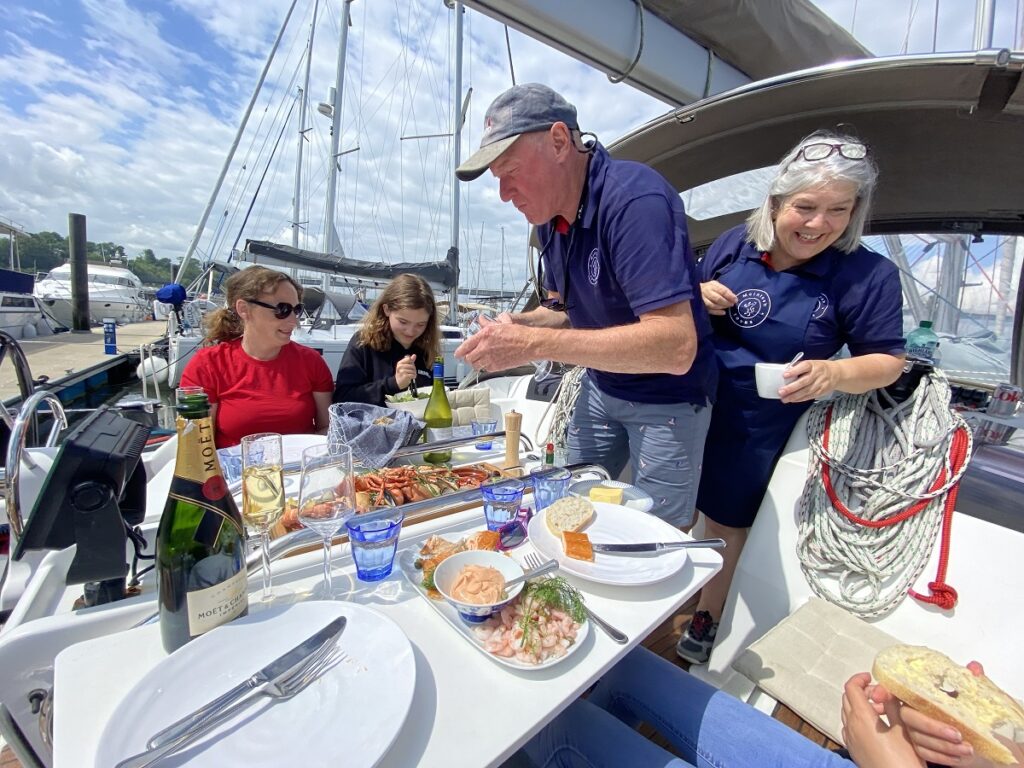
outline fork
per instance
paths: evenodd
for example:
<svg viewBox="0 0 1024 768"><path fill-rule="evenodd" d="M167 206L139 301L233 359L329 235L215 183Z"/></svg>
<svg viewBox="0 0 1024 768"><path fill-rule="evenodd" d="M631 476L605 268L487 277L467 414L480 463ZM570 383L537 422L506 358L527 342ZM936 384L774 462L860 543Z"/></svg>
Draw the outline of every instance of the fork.
<svg viewBox="0 0 1024 768"><path fill-rule="evenodd" d="M349 657L335 644L329 651L319 650L300 666L264 684L251 695L222 710L183 734L155 749L150 749L119 762L115 768L148 768L163 760L167 756L179 751L223 723L229 720L259 696L263 695L279 701L292 698L311 684L325 671L336 663Z"/></svg>
<svg viewBox="0 0 1024 768"><path fill-rule="evenodd" d="M619 644L627 644L629 639L627 635L598 616L584 603L584 610L589 620L599 627L615 642ZM538 554L528 553L525 557L527 567L534 569L542 567L544 564Z"/></svg>
<svg viewBox="0 0 1024 768"><path fill-rule="evenodd" d="M238 696L232 695L227 699L230 693L213 701L191 714L179 720L153 735L148 742L146 746L148 750L156 749L184 734L229 703L238 700ZM283 677L297 671L310 668L331 652L337 648L337 636L332 636L323 642L315 651L292 667L285 670L277 677ZM250 690L255 690L259 688L260 682L252 680Z"/></svg>

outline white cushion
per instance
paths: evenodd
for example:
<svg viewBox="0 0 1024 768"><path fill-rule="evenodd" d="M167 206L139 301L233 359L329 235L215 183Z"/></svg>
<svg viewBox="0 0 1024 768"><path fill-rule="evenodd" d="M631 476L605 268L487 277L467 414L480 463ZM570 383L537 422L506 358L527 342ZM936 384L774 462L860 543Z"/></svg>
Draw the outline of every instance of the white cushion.
<svg viewBox="0 0 1024 768"><path fill-rule="evenodd" d="M854 673L870 672L876 653L901 641L838 607L813 596L803 605L746 649L733 663L733 667L778 701L786 705L804 720L836 742L842 744L841 702L844 684Z"/></svg>

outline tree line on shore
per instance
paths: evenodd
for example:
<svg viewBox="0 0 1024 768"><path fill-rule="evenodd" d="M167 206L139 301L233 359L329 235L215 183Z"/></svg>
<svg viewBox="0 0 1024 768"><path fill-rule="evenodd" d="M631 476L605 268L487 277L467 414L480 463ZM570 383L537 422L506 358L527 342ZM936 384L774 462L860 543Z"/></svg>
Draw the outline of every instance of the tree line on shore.
<svg viewBox="0 0 1024 768"><path fill-rule="evenodd" d="M68 237L55 232L44 232L20 235L15 240L15 267L9 262L10 246L9 237L0 237L0 263L5 268L16 268L25 273L40 275L68 261L69 253ZM152 250L147 248L135 254L129 254L123 246L112 242L97 242L87 241L86 254L88 262L121 266L133 272L148 286L158 287L173 281L177 271L177 265L168 258L158 258ZM184 281L186 285L200 274L201 266L193 261L187 269Z"/></svg>

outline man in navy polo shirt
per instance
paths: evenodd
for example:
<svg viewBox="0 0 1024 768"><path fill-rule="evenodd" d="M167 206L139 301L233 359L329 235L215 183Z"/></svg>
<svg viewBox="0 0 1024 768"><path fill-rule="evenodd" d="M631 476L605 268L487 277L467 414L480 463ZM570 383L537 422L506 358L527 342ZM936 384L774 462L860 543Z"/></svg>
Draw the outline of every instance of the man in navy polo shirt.
<svg viewBox="0 0 1024 768"><path fill-rule="evenodd" d="M587 367L568 434L569 461L602 463L615 477L631 459L636 483L655 499L655 514L684 528L692 523L697 483L717 373L709 319L700 294L681 201L674 189L657 172L639 163L612 159L598 142L583 143L574 107L547 86L525 83L502 93L488 108L480 149L455 172L461 181L476 179L488 168L499 181L501 200L511 201L536 228L541 244L540 281L548 296L537 310L500 317L462 344L455 354L477 369L504 370L539 358Z"/></svg>

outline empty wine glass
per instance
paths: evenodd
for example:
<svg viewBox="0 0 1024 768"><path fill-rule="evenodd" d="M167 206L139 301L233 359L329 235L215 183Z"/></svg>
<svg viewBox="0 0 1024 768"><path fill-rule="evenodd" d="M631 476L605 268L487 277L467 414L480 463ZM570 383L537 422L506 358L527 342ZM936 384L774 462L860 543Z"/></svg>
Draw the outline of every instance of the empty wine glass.
<svg viewBox="0 0 1024 768"><path fill-rule="evenodd" d="M484 324L480 321L484 318L491 322L498 322L491 315L482 311L475 314L465 330L466 339L480 331ZM552 362L549 360L530 361L535 369L534 378L538 383L551 375Z"/></svg>
<svg viewBox="0 0 1024 768"><path fill-rule="evenodd" d="M321 589L324 599L332 596L330 553L333 536L355 512L355 502L352 453L350 448L343 444L328 445L324 444L304 449L302 456L298 518L303 525L319 534L323 538L324 560L324 577Z"/></svg>
<svg viewBox="0 0 1024 768"><path fill-rule="evenodd" d="M282 516L285 508L282 463L282 436L276 433L260 433L243 437L241 441L242 489L242 515L248 526L259 534L262 560L262 601L267 602L272 599L272 579L269 555L270 529Z"/></svg>

